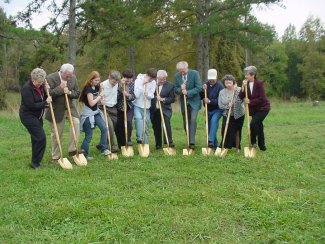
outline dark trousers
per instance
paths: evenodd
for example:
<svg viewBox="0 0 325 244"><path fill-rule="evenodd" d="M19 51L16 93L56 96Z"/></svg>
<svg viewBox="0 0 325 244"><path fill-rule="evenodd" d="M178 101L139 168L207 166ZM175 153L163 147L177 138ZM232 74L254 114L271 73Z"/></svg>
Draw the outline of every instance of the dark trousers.
<svg viewBox="0 0 325 244"><path fill-rule="evenodd" d="M252 115L252 119L250 124L251 132L251 144L256 144L256 138L257 136L258 144L259 148L263 150L264 148L265 150L265 143L264 130L263 121L267 115L268 115L269 111L259 111Z"/></svg>
<svg viewBox="0 0 325 244"><path fill-rule="evenodd" d="M198 111L200 110L193 109L191 106L187 105L188 118L189 130L189 143L194 145L195 143L195 137L197 125L197 119ZM183 120L183 124L185 132L186 132L186 126L185 111L182 111Z"/></svg>
<svg viewBox="0 0 325 244"><path fill-rule="evenodd" d="M162 124L160 110L158 109L154 109L156 110L151 110L150 117L152 126L154 133L155 138L156 146L161 147L162 145L162 135L164 135L163 140L165 145L167 143L164 132L162 134L162 127L161 122ZM173 143L172 137L171 124L170 122L171 116L167 116L164 114L163 114L166 127L166 128L168 139L169 144Z"/></svg>
<svg viewBox="0 0 325 244"><path fill-rule="evenodd" d="M31 135L32 151L32 158L31 162L33 167L37 167L40 166L46 147L46 136L43 127L43 120L36 117L35 116L20 114L20 119L22 123L26 128L30 134Z"/></svg>
<svg viewBox="0 0 325 244"><path fill-rule="evenodd" d="M124 116L124 112L119 110L117 110L117 121L115 130L118 146L119 148L126 145L125 138ZM133 109L129 109L127 112L127 124L128 134L127 139L128 137L128 142L131 142L131 137L133 128L132 123L134 113Z"/></svg>

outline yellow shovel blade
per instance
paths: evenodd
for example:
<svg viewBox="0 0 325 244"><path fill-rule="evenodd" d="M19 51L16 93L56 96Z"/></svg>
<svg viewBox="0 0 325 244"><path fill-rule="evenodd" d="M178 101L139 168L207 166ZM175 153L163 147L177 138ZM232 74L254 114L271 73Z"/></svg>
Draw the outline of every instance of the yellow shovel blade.
<svg viewBox="0 0 325 244"><path fill-rule="evenodd" d="M214 150L211 148L202 148L202 154L206 156L211 155L215 154L214 153Z"/></svg>
<svg viewBox="0 0 325 244"><path fill-rule="evenodd" d="M215 151L215 156L220 156L221 152L222 152L222 148L218 147Z"/></svg>
<svg viewBox="0 0 325 244"><path fill-rule="evenodd" d="M194 155L194 150L192 149L183 149L183 155L187 156Z"/></svg>
<svg viewBox="0 0 325 244"><path fill-rule="evenodd" d="M58 161L59 165L64 169L71 169L73 168L72 165L67 158L60 158Z"/></svg>
<svg viewBox="0 0 325 244"><path fill-rule="evenodd" d="M244 147L244 156L250 158L252 158L256 156L256 149L251 147L252 148L248 147Z"/></svg>
<svg viewBox="0 0 325 244"><path fill-rule="evenodd" d="M84 155L85 154L77 154L73 156L73 159L75 163L79 166L86 166L87 164L87 160Z"/></svg>
<svg viewBox="0 0 325 244"><path fill-rule="evenodd" d="M133 147L129 146L122 146L121 149L122 155L126 157L132 157L134 156L134 152Z"/></svg>
<svg viewBox="0 0 325 244"><path fill-rule="evenodd" d="M163 148L163 150L166 156L167 155L176 155L176 149L169 147L165 148Z"/></svg>
<svg viewBox="0 0 325 244"><path fill-rule="evenodd" d="M228 151L228 149L224 148L221 150L221 152L219 156L222 158L226 156Z"/></svg>
<svg viewBox="0 0 325 244"><path fill-rule="evenodd" d="M138 147L139 155L142 157L148 157L150 153L149 144L139 144Z"/></svg>
<svg viewBox="0 0 325 244"><path fill-rule="evenodd" d="M116 153L112 153L108 155L107 156L109 160L117 160L118 158L117 154Z"/></svg>

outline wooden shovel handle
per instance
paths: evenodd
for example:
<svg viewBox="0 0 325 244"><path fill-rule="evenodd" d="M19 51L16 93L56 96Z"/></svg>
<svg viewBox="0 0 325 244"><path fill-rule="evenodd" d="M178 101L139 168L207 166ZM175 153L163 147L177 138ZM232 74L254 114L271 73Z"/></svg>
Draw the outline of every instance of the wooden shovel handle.
<svg viewBox="0 0 325 244"><path fill-rule="evenodd" d="M103 105L104 116L107 129L107 134L108 142L110 146L110 151L112 151L112 147L110 138L110 134L107 115L106 105ZM105 96L103 96L103 99L105 99Z"/></svg>
<svg viewBox="0 0 325 244"><path fill-rule="evenodd" d="M124 94L126 90L125 83L123 83L123 104L124 112L123 110L124 114L124 120L125 136L125 146L127 145L128 139L128 135L127 120L127 109L126 98L125 94Z"/></svg>
<svg viewBox="0 0 325 244"><path fill-rule="evenodd" d="M231 106L228 111L227 116L226 124L224 133L223 138L222 145L222 149L224 148L224 144L226 139L228 128L230 118L231 114L232 106ZM231 103L232 105L235 97L235 94L236 90L235 89L232 95Z"/></svg>
<svg viewBox="0 0 325 244"><path fill-rule="evenodd" d="M208 139L209 135L208 128L208 112L207 103L205 103L205 121L206 133L206 137L207 149L208 147ZM204 89L204 96L206 100L207 98L207 89Z"/></svg>
<svg viewBox="0 0 325 244"><path fill-rule="evenodd" d="M79 155L78 150L77 141L74 125L71 113L69 102L68 96L65 92L65 99L68 112L68 116L71 130L72 130L74 141L74 142L76 149L76 153L77 157Z"/></svg>
<svg viewBox="0 0 325 244"><path fill-rule="evenodd" d="M145 138L146 122L146 108L147 110L146 106L147 98L148 97L144 96L144 109L143 116L144 114L143 123L143 127L142 140L143 145L144 143ZM147 91L147 84L144 84L144 93L148 92Z"/></svg>
<svg viewBox="0 0 325 244"><path fill-rule="evenodd" d="M185 121L186 125L185 126L186 132L187 142L187 146L189 149L189 133L188 118L187 103L187 99L186 95L182 95L184 96L184 107L185 117Z"/></svg>
<svg viewBox="0 0 325 244"><path fill-rule="evenodd" d="M247 117L247 123L248 133L248 137L250 148L251 146L251 137L250 124L250 120L249 107L247 103L245 102L246 113ZM247 83L244 87L245 91L245 98L248 99Z"/></svg>
<svg viewBox="0 0 325 244"><path fill-rule="evenodd" d="M163 115L162 106L161 108L161 103L162 102L158 101L158 104L160 112L161 119L163 127L165 137L168 147L170 146L169 143L169 141L166 128L165 120ZM156 92L158 96L159 95L160 97L160 94L158 90L159 90L157 86Z"/></svg>

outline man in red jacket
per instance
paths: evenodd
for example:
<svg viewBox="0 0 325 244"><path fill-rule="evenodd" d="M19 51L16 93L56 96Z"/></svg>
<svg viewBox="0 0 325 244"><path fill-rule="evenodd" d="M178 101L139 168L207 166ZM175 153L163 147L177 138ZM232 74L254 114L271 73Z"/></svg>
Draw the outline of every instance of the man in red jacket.
<svg viewBox="0 0 325 244"><path fill-rule="evenodd" d="M263 81L257 79L256 74L258 69L254 66L249 66L244 69L246 79L243 81L241 90L239 96L242 100L245 96L245 86L247 86L248 98L244 100L249 106L249 112L252 117L250 126L251 132L251 141L252 147L256 147L256 138L257 136L259 149L263 151L266 150L264 134L264 130L263 121L268 114L270 110L270 102L266 96Z"/></svg>

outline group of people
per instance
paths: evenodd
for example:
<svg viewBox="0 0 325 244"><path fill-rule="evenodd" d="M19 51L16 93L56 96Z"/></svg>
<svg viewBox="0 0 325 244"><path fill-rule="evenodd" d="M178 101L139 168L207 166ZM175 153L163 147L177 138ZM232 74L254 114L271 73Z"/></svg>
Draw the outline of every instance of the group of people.
<svg viewBox="0 0 325 244"><path fill-rule="evenodd" d="M134 80L132 71L126 70L121 73L113 69L106 80L101 81L100 75L97 71L93 71L89 74L81 91L78 86L73 65L64 63L57 72L47 75L43 69L37 68L31 72L31 79L23 87L21 91L22 99L19 113L21 121L31 135L32 149L32 168L36 169L40 167L46 146L46 140L42 119L44 112L51 129L52 153L52 162L56 163L61 157L58 143L55 136L55 123L60 139L62 136L65 122L67 117L72 117L70 126L74 128L75 133L70 129L68 151L70 157L82 152L88 160L94 159L90 156L89 148L96 125L100 130L100 139L96 147L103 155L115 154L122 146L132 146L132 121L135 120L136 140L138 144L148 144L149 124L151 120L155 141L156 149L161 149L163 143L171 147L175 147L172 135L172 128L171 124L172 110L171 104L175 102L175 95L179 95L184 129L188 135L188 149L195 149L195 139L198 113L202 105L206 106L208 113L208 147L213 148L221 147L228 148L235 148L240 152L241 133L245 115L245 103L249 106L249 114L252 118L250 127L251 131L251 147L259 147L261 151L266 151L263 126L263 122L270 109L270 103L265 94L263 82L256 78L257 70L255 66L249 66L244 69L245 77L240 88L232 75L225 75L221 81L217 81L217 70L213 69L208 70L207 81L203 85L198 71L189 68L187 62L181 61L176 64L177 71L174 77L174 83L167 80L168 75L165 70L148 69L145 74L138 74ZM221 116L223 119L221 132L222 138L220 143L217 138L218 127ZM80 116L75 103L76 98L83 104ZM77 147L81 131L85 136L79 149ZM48 107L52 104L55 120L54 122ZM162 130L162 115L166 128L166 136ZM228 114L229 118L227 135L224 134ZM127 136L125 136L125 124L127 124Z"/></svg>

